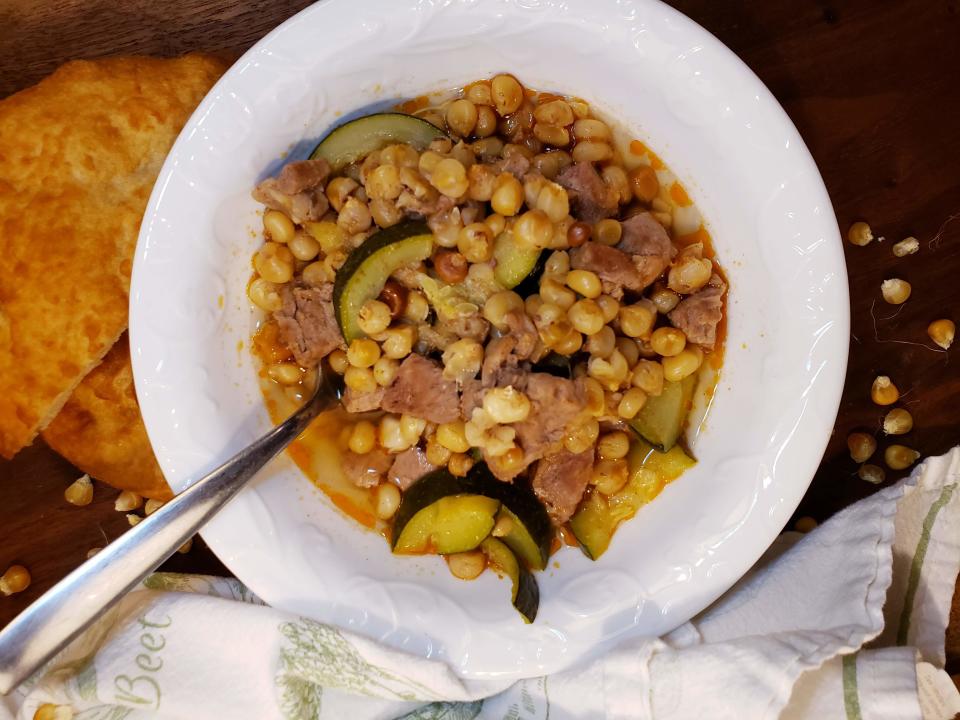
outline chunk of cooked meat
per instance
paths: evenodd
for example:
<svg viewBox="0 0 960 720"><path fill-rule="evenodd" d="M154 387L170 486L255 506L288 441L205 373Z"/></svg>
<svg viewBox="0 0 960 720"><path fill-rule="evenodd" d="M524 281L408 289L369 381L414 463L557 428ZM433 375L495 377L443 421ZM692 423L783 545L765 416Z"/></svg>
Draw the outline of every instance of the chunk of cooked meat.
<svg viewBox="0 0 960 720"><path fill-rule="evenodd" d="M438 468L427 460L424 449L417 446L397 454L387 474L387 479L396 484L403 491L407 490L410 486L424 475Z"/></svg>
<svg viewBox="0 0 960 720"><path fill-rule="evenodd" d="M344 389L341 399L344 408L351 413L361 413L374 411L380 409L385 389L378 386L376 390L368 392L361 392L348 387Z"/></svg>
<svg viewBox="0 0 960 720"><path fill-rule="evenodd" d="M531 410L526 420L513 424L518 443L523 449L527 463L559 450L562 446L562 442L569 429L585 415L587 396L582 380L574 381L544 373L528 373L524 390L531 403Z"/></svg>
<svg viewBox="0 0 960 720"><path fill-rule="evenodd" d="M482 343L486 338L490 329L490 323L478 313L464 315L454 318L438 320L436 327L438 331L451 333L460 338L470 338Z"/></svg>
<svg viewBox="0 0 960 720"><path fill-rule="evenodd" d="M592 448L580 453L574 453L564 450L544 456L537 464L531 482L533 491L545 506L554 523L559 525L565 522L572 516L584 493L591 477L594 457L594 452Z"/></svg>
<svg viewBox="0 0 960 720"><path fill-rule="evenodd" d="M465 422L470 420L472 417L473 410L482 406L482 397L485 390L480 380L471 378L464 381L461 386L460 405L460 416Z"/></svg>
<svg viewBox="0 0 960 720"><path fill-rule="evenodd" d="M606 184L596 170L593 164L588 162L576 162L563 169L556 178L556 182L568 190L576 210L577 219L590 223L615 215L619 206L618 192Z"/></svg>
<svg viewBox="0 0 960 720"><path fill-rule="evenodd" d="M518 345L517 338L511 335L506 335L490 341L486 347L481 370L481 382L484 388L499 387L511 385L521 390L525 382L527 372L519 367L520 358L515 351Z"/></svg>
<svg viewBox="0 0 960 720"><path fill-rule="evenodd" d="M505 317L510 336L516 340L516 345L513 351L521 360L529 360L538 348L539 335L533 320L523 311L514 310L508 313Z"/></svg>
<svg viewBox="0 0 960 720"><path fill-rule="evenodd" d="M322 185L331 171L328 163L322 159L290 162L286 165L276 177L268 178L257 185L252 194L254 199L273 209L285 212L297 223L320 220L329 207Z"/></svg>
<svg viewBox="0 0 960 720"><path fill-rule="evenodd" d="M392 383L387 387L382 400L381 407L388 412L405 413L436 423L451 422L460 418L460 400L456 382L445 378L439 364L418 354L411 354L402 362Z"/></svg>
<svg viewBox="0 0 960 720"><path fill-rule="evenodd" d="M677 251L663 226L647 211L634 215L621 223L622 231L621 239L616 247L631 256L644 286L649 285L663 273L677 253Z"/></svg>
<svg viewBox="0 0 960 720"><path fill-rule="evenodd" d="M375 448L369 452L361 455L348 450L342 454L341 467L346 477L358 487L367 488L373 487L380 483L384 475L391 467L394 462L394 458L381 448Z"/></svg>
<svg viewBox="0 0 960 720"><path fill-rule="evenodd" d="M417 326L417 342L416 351L426 353L435 350L442 351L458 339L455 334L438 323L437 325L432 325L428 323L422 323Z"/></svg>
<svg viewBox="0 0 960 720"><path fill-rule="evenodd" d="M673 325L684 332L689 342L713 349L716 342L717 327L723 316L723 296L727 285L715 274L706 287L682 300L672 311L668 313L668 317Z"/></svg>
<svg viewBox="0 0 960 720"><path fill-rule="evenodd" d="M629 255L616 248L593 242L589 242L569 252L571 268L589 270L597 274L603 284L604 292L620 297L624 288L634 292L641 292L646 286L644 279Z"/></svg>
<svg viewBox="0 0 960 720"><path fill-rule="evenodd" d="M299 365L306 368L315 367L321 359L333 350L344 345L343 339L335 317L332 301L333 285L328 283L318 287L285 285L281 287L282 308L274 313L278 328L278 340L292 351Z"/></svg>

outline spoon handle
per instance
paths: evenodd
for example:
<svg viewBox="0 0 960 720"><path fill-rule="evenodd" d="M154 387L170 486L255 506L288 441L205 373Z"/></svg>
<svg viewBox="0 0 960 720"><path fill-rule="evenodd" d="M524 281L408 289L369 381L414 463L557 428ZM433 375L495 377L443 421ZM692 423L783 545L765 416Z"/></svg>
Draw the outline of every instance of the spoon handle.
<svg viewBox="0 0 960 720"><path fill-rule="evenodd" d="M0 693L5 695L36 671L171 555L229 501L267 463L303 431L313 418L337 401L319 389L317 394L282 423L175 497L74 570L34 602L0 632Z"/></svg>

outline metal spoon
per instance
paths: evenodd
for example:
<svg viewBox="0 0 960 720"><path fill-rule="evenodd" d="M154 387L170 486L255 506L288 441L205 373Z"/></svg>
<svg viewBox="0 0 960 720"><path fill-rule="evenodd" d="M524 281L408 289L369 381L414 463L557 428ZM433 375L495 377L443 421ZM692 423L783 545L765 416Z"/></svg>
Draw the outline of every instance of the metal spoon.
<svg viewBox="0 0 960 720"><path fill-rule="evenodd" d="M69 574L33 603L0 632L0 694L7 694L42 666L180 547L249 482L260 469L300 434L316 416L338 402L341 390L332 381L336 374L328 369L320 372L315 392L309 400L286 420L171 500Z"/></svg>

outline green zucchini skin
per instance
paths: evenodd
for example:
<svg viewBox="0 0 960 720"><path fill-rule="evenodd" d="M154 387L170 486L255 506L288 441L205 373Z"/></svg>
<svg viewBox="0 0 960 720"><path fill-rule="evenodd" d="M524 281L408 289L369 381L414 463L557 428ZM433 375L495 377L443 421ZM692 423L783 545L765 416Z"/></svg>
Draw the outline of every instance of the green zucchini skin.
<svg viewBox="0 0 960 720"><path fill-rule="evenodd" d="M549 516L543 506L528 486L515 483L506 483L496 479L483 462L474 464L466 478L473 488L473 492L497 499L518 518L539 551L540 562L530 566L536 569L545 569L549 557L550 547L553 531ZM513 547L514 552L518 552L519 548ZM506 538L501 538L512 545Z"/></svg>
<svg viewBox="0 0 960 720"><path fill-rule="evenodd" d="M362 303L379 295L387 278L397 267L381 268L387 272L372 273L382 275L382 282L378 281L378 287L357 287L356 284L367 264L377 262L376 254L393 245L415 238L433 235L424 221L410 220L376 232L358 247L352 251L336 274L332 299L336 317L342 333L347 343L364 335L357 326L357 315ZM412 259L425 260L432 250L432 241L428 248L426 242L421 249L418 242L418 249L427 252L417 252Z"/></svg>
<svg viewBox="0 0 960 720"><path fill-rule="evenodd" d="M391 546L394 547L403 530L416 513L445 496L476 494L497 500L520 521L539 554L539 562L530 564L535 569L545 568L549 556L550 544L553 533L549 517L544 507L529 488L515 484L501 482L494 477L484 463L477 463L465 477L456 477L445 469L436 470L422 477L403 493L400 506L394 517Z"/></svg>
<svg viewBox="0 0 960 720"><path fill-rule="evenodd" d="M494 269L494 276L498 283L508 289L519 288L524 282L539 266L542 272L542 258L545 253L538 249L521 246L513 237L512 233L504 232L496 238L494 245L493 256L496 262ZM525 294L530 295L537 290Z"/></svg>
<svg viewBox="0 0 960 720"><path fill-rule="evenodd" d="M374 151L393 143L408 143L422 151L435 139L448 137L443 131L425 120L411 115L395 112L387 112L368 115L355 119L335 128L321 140L311 154L311 159L326 159L334 173Z"/></svg>
<svg viewBox="0 0 960 720"><path fill-rule="evenodd" d="M499 571L508 576L511 582L511 601L515 608L521 615L526 623L532 623L536 617L539 605L539 589L533 574L523 567L509 547L503 541L490 537L481 542L481 548L493 569Z"/></svg>
<svg viewBox="0 0 960 720"><path fill-rule="evenodd" d="M661 395L650 397L642 409L628 424L633 430L645 440L665 452L670 450L676 443L682 433L691 405L692 399L697 382L697 376L695 372L679 382L665 382Z"/></svg>
<svg viewBox="0 0 960 720"><path fill-rule="evenodd" d="M441 468L425 475L415 482L403 493L400 505L394 517L391 536L391 548L395 547L396 543L406 526L416 513L432 504L441 498L449 495L472 494L472 487L465 482L465 478L458 478L447 470Z"/></svg>

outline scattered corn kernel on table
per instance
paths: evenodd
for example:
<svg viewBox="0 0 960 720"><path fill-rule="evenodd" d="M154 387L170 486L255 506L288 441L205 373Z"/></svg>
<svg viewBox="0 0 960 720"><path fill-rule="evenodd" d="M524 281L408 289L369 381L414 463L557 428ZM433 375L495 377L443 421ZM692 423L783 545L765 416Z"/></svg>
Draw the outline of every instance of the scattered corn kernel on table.
<svg viewBox="0 0 960 720"><path fill-rule="evenodd" d="M901 405L913 413L915 428L897 440L927 455L942 453L960 439L960 366L951 353L935 352L925 330L931 321L945 316L959 322L960 298L960 135L954 131L960 104L955 82L960 70L960 8L954 0L839 0L714 3L709 0L670 0L672 4L714 33L751 66L789 112L820 166L844 234L853 222L864 219L883 240L861 248L845 242L852 306L852 332L847 382L833 437L817 474L797 513L801 527L823 519L877 488L859 478L847 448L847 435L858 430L880 438L880 454L887 444L880 427L885 412L871 401L871 384L878 374L894 378L902 393ZM148 1L60 0L56 3L11 0L3 4L0 67L18 69L0 76L0 98L34 83L68 59L121 54L174 55L198 49L235 56L276 25L310 3L305 0L183 0L159 5ZM33 579L27 591L0 600L1 626L86 557L90 549L103 546L129 527L123 513L114 510L115 491L96 483L93 504L80 508L65 503L62 491L80 474L38 441L9 462L0 461L0 569L19 562L29 568ZM176 555L164 566L169 570L227 574L227 570L200 542L189 553ZM960 684L960 592L956 593L948 637L948 670ZM886 303L881 294L881 281L899 277L912 283L913 295L899 308ZM895 258L892 244L910 236L920 241L917 254ZM887 470L886 484L905 473Z"/></svg>

